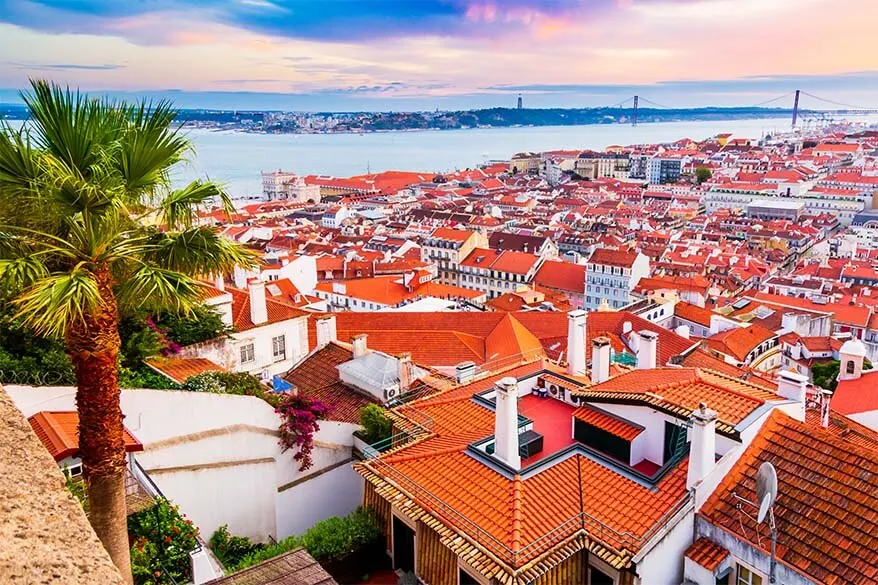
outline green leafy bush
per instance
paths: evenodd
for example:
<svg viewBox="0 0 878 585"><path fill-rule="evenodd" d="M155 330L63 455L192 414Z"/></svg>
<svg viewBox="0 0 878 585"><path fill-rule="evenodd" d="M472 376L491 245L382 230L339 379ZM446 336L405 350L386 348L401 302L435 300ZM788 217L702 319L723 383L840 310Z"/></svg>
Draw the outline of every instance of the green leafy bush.
<svg viewBox="0 0 878 585"><path fill-rule="evenodd" d="M326 561L341 560L360 546L376 539L382 534L374 514L369 510L361 508L345 517L332 517L319 522L301 536L302 546L317 560Z"/></svg>
<svg viewBox="0 0 878 585"><path fill-rule="evenodd" d="M257 550L244 557L236 567L225 567L230 571L237 571L275 557L299 547L305 548L312 557L321 562L340 560L359 548L381 537L382 531L378 518L371 509L361 507L345 517L332 517L317 523L301 536L292 536Z"/></svg>
<svg viewBox="0 0 878 585"><path fill-rule="evenodd" d="M390 437L392 433L392 421L387 417L383 408L375 404L370 404L360 409L359 413L360 423L364 429L361 435L364 441L370 444L376 443Z"/></svg>
<svg viewBox="0 0 878 585"><path fill-rule="evenodd" d="M223 525L216 530L211 537L208 543L210 548L223 565L228 569L238 566L246 557L264 549L265 545L257 543L253 543L249 538L237 536L232 536L229 532L227 525Z"/></svg>
<svg viewBox="0 0 878 585"><path fill-rule="evenodd" d="M136 513L128 517L128 533L133 543L131 551L132 567L136 585L162 585L175 583L183 583L191 579L191 564L189 552L197 547L197 530L191 522L181 515L178 508L166 500L160 499L151 507Z"/></svg>
<svg viewBox="0 0 878 585"><path fill-rule="evenodd" d="M226 335L230 330L223 322L221 316L211 308L205 307L198 307L187 315L180 315L172 313L164 313L158 316L155 320L156 325L164 330L169 340L181 346L185 346L210 340Z"/></svg>
<svg viewBox="0 0 878 585"><path fill-rule="evenodd" d="M119 372L119 383L121 388L139 388L173 390L180 389L180 385L165 376L158 373L143 364L141 366L131 369L124 367L120 367Z"/></svg>
<svg viewBox="0 0 878 585"><path fill-rule="evenodd" d="M189 377L181 388L184 390L198 392L206 392L237 395L255 396L264 400L271 405L276 407L281 396L273 392L261 383L259 379L250 374L244 373L220 372L206 372Z"/></svg>

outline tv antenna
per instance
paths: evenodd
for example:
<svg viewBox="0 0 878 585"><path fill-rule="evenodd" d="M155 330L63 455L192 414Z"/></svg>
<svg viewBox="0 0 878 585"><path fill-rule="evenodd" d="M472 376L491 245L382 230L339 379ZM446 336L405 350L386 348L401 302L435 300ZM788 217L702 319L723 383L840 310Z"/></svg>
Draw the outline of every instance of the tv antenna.
<svg viewBox="0 0 878 585"><path fill-rule="evenodd" d="M733 492L731 496L742 502L758 508L756 520L758 526L767 520L771 535L769 581L772 584L776 583L776 555L777 533L773 509L778 491L778 482L775 467L769 462L763 462L758 469L756 477L756 503L744 499ZM741 503L736 507L741 511ZM753 518L744 512L748 517Z"/></svg>

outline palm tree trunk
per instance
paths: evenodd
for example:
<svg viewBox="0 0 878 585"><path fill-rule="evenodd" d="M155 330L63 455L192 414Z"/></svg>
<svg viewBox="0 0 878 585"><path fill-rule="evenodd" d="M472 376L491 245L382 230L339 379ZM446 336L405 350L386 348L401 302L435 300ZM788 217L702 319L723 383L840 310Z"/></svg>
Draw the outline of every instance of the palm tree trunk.
<svg viewBox="0 0 878 585"><path fill-rule="evenodd" d="M66 348L74 365L77 382L76 400L79 417L79 443L84 475L88 486L89 518L92 526L126 582L132 583L125 494L125 475L126 461L117 362L120 346L117 305L112 289L112 278L107 270L96 274L103 302L94 313L85 317L82 322L69 328L67 333Z"/></svg>

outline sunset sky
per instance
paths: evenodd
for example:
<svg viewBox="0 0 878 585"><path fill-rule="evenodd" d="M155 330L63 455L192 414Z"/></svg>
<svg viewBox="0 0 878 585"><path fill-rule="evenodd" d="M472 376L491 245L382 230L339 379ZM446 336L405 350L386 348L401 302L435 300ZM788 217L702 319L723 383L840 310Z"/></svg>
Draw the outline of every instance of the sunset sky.
<svg viewBox="0 0 878 585"><path fill-rule="evenodd" d="M313 109L413 109L513 105L519 91L531 107L607 105L636 93L660 103L676 106L752 105L799 88L840 102L878 106L878 52L874 48L874 26L878 19L878 0L56 0L0 0L0 101L12 101L30 77L48 77L90 90L174 95L181 106Z"/></svg>

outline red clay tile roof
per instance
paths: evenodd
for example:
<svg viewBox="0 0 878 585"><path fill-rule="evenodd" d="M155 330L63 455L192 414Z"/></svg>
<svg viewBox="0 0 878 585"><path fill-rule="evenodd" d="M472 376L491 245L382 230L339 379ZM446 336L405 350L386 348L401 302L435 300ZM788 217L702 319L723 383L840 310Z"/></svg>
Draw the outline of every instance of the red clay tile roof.
<svg viewBox="0 0 878 585"><path fill-rule="evenodd" d="M703 402L718 413L719 421L733 427L766 402L780 399L777 395L749 382L700 368L669 368L639 369L620 375L605 382L576 393L587 400L610 399L640 399L655 405L682 409L681 414L687 417Z"/></svg>
<svg viewBox="0 0 878 585"><path fill-rule="evenodd" d="M878 432L843 415L830 411L828 425L825 430L857 446L873 450L878 454ZM808 409L806 412L806 421L809 425L816 426L821 426L821 418L819 410L815 409Z"/></svg>
<svg viewBox="0 0 878 585"><path fill-rule="evenodd" d="M338 339L348 343L354 334L367 333L369 346L392 355L411 351L414 362L428 366L449 366L472 360L478 364L495 360L503 349L519 355L535 346L532 339L516 326L500 326L507 315L538 340L542 348L550 358L555 359L566 353L568 319L566 313L526 311L513 313L491 312L449 312L431 313L345 312L333 313L336 319ZM673 356L681 354L697 344L633 314L621 312L594 312L587 316L587 339L600 335L607 335L621 343L625 322L630 323L634 332L646 330L659 334L657 362L667 364ZM316 343L315 319L309 320L309 344L312 349ZM519 331L513 340L498 339L501 333L510 330ZM590 357L590 343L585 346Z"/></svg>
<svg viewBox="0 0 878 585"><path fill-rule="evenodd" d="M68 457L77 456L79 448L78 442L79 424L77 411L42 411L28 418L29 423L40 440L56 461L60 461ZM143 446L125 427L124 434L125 448L127 452L143 451Z"/></svg>
<svg viewBox="0 0 878 585"><path fill-rule="evenodd" d="M221 372L226 370L220 366L205 358L170 358L156 357L145 360L146 365L179 384L183 384L189 377L208 372Z"/></svg>
<svg viewBox="0 0 878 585"><path fill-rule="evenodd" d="M753 516L739 513L732 491L752 502L756 500L755 479L759 465L767 460L777 469L778 494L774 509L778 536L777 559L817 582L832 585L865 585L878 583L878 493L878 459L873 451L850 443L832 433L810 424L797 421L776 409L738 461L699 512L707 521L767 554L770 541L767 524L756 526Z"/></svg>
<svg viewBox="0 0 878 585"><path fill-rule="evenodd" d="M232 294L233 300L232 306L233 326L237 331L243 331L308 315L309 313L274 300L270 294L266 291L267 322L257 326L252 322L250 312L250 296L248 291L226 286L226 291Z"/></svg>
<svg viewBox="0 0 878 585"><path fill-rule="evenodd" d="M741 362L745 361L748 354L764 342L776 336L774 332L758 324L753 323L746 327L738 327L715 334L706 340L707 347L711 349L733 357Z"/></svg>
<svg viewBox="0 0 878 585"><path fill-rule="evenodd" d="M585 286L585 277L586 269L585 265L575 264L557 261L544 261L535 274L533 282L543 287L583 294Z"/></svg>
<svg viewBox="0 0 878 585"><path fill-rule="evenodd" d="M680 318L710 329L710 324L711 318L715 313L708 309L700 307L696 305L681 301L675 304L674 311L675 315Z"/></svg>
<svg viewBox="0 0 878 585"><path fill-rule="evenodd" d="M593 538L629 557L639 549L662 517L687 497L686 482L688 459L684 460L652 488L634 481L607 466L581 455L575 455L522 480L519 475L509 479L465 453L468 443L493 433L494 412L470 400L473 394L487 388L502 376L522 377L539 371L541 364L537 362L414 402L413 406L434 421L430 437L383 456L380 460L364 462L357 467L370 481L379 482L384 478L411 495L417 504L451 528L464 533L512 567L519 567L584 527ZM539 539L553 530L552 537Z"/></svg>
<svg viewBox="0 0 878 585"><path fill-rule="evenodd" d="M715 542L705 537L701 537L696 540L689 546L685 552L685 556L706 569L712 572L729 556L729 551Z"/></svg>
<svg viewBox="0 0 878 585"><path fill-rule="evenodd" d="M606 432L612 435L630 442L645 430L643 427L622 419L602 410L588 406L582 406L573 412L574 418Z"/></svg>
<svg viewBox="0 0 878 585"><path fill-rule="evenodd" d="M629 268L633 265L638 256L636 252L618 249L602 248L597 248L587 262L591 264Z"/></svg>
<svg viewBox="0 0 878 585"><path fill-rule="evenodd" d="M353 359L352 351L335 343L330 343L326 346L313 352L284 375L284 379L296 386L300 393L319 399L332 407L327 416L328 420L352 423L359 423L359 409L367 405L379 403L377 399L347 386L340 381L337 366Z"/></svg>
<svg viewBox="0 0 878 585"><path fill-rule="evenodd" d="M878 410L878 370L867 370L859 379L839 381L836 389L831 399L830 404L831 409L843 415L849 415Z"/></svg>

